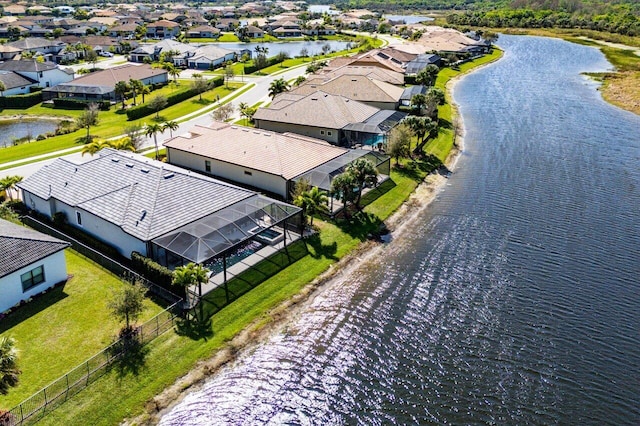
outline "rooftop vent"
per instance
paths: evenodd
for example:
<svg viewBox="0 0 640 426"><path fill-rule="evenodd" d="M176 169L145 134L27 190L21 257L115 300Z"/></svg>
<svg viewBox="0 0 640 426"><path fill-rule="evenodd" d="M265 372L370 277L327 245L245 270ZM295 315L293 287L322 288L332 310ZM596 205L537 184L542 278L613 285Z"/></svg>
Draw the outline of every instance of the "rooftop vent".
<svg viewBox="0 0 640 426"><path fill-rule="evenodd" d="M149 169L143 168L142 167L141 172L145 173L149 173Z"/></svg>
<svg viewBox="0 0 640 426"><path fill-rule="evenodd" d="M164 179L168 179L174 176L175 174L171 172L163 176Z"/></svg>
<svg viewBox="0 0 640 426"><path fill-rule="evenodd" d="M135 167L134 166L134 164L132 163L126 163L126 167L131 168Z"/></svg>
<svg viewBox="0 0 640 426"><path fill-rule="evenodd" d="M120 161L118 158L112 158L111 161L117 163Z"/></svg>

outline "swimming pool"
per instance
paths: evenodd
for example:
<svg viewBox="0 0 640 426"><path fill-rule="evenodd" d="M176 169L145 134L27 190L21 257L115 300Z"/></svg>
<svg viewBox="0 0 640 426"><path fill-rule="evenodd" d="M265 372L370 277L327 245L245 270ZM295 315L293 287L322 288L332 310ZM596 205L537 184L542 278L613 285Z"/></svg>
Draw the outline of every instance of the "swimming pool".
<svg viewBox="0 0 640 426"><path fill-rule="evenodd" d="M226 262L227 269L233 265L245 259L259 250L265 245L261 242L252 240L245 243L234 253L228 256ZM222 258L216 258L204 264L205 267L211 271L211 275L215 275L223 271L224 267Z"/></svg>

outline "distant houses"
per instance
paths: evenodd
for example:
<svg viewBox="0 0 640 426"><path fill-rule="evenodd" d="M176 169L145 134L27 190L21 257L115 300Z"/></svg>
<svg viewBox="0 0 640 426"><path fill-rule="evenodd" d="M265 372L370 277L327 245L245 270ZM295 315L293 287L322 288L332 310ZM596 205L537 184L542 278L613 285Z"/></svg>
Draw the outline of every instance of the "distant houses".
<svg viewBox="0 0 640 426"><path fill-rule="evenodd" d="M105 100L116 101L115 85L120 81L128 82L130 79L141 81L144 85L159 84L164 84L168 82L168 74L166 70L159 68L154 68L147 64L127 64L87 74L79 77L71 81L62 83L43 90L43 99L47 100L55 98L73 98L81 100Z"/></svg>

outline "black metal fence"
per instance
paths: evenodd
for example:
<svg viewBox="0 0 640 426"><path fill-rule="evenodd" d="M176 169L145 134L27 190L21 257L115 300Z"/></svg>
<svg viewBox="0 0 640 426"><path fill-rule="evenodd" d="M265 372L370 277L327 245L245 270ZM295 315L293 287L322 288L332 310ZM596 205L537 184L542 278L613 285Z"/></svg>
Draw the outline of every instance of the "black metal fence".
<svg viewBox="0 0 640 426"><path fill-rule="evenodd" d="M34 423L74 395L91 384L110 369L118 359L126 355L127 345L134 338L137 345L144 345L173 327L183 308L183 299L167 290L153 283L121 263L108 257L74 238L30 216L21 217L24 223L35 229L71 243L73 249L105 268L129 281L138 281L147 288L148 292L158 296L170 302L170 306L150 320L139 326L127 337L122 337L111 345L65 374L9 411L4 412L0 409L0 426L20 426Z"/></svg>
<svg viewBox="0 0 640 426"><path fill-rule="evenodd" d="M0 426L19 426L33 424L74 395L94 382L111 368L117 360L126 355L127 345L132 336L122 338L62 376L9 411L0 414ZM172 329L178 316L180 302L176 303L135 329L132 334L138 344L143 345L151 341L165 332Z"/></svg>

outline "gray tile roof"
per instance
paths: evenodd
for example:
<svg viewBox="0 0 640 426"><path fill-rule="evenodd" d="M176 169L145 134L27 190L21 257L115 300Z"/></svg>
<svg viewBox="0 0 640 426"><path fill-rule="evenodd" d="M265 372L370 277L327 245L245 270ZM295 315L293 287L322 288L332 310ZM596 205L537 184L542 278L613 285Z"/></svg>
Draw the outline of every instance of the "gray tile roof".
<svg viewBox="0 0 640 426"><path fill-rule="evenodd" d="M0 254L0 277L3 277L48 256L68 247L69 243L16 224L0 219Z"/></svg>
<svg viewBox="0 0 640 426"><path fill-rule="evenodd" d="M46 62L39 62L34 59L29 59L27 60L17 60L7 61L0 64L0 70L23 72L28 72L45 71L52 70L58 67L54 64Z"/></svg>
<svg viewBox="0 0 640 426"><path fill-rule="evenodd" d="M253 196L253 192L135 154L105 149L99 153L99 157L79 165L63 159L58 159L21 182L18 187L46 200L53 198L73 207L84 210L118 226L125 232L143 241L147 241L244 199Z"/></svg>
<svg viewBox="0 0 640 426"><path fill-rule="evenodd" d="M14 72L0 70L0 79L4 84L6 90L12 89L12 88L29 86L37 82L22 76Z"/></svg>

